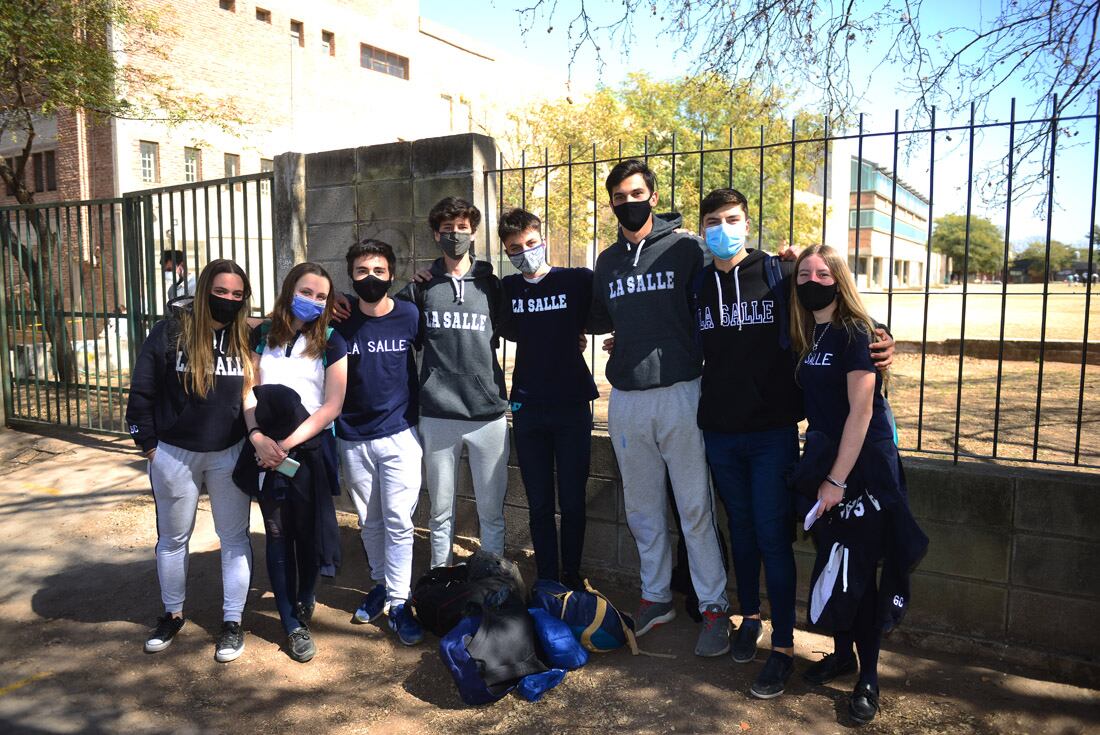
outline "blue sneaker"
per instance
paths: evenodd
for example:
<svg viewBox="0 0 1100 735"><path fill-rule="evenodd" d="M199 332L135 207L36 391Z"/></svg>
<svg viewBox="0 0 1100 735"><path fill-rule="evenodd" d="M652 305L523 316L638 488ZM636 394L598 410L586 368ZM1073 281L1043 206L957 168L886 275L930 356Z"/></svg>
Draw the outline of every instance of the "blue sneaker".
<svg viewBox="0 0 1100 735"><path fill-rule="evenodd" d="M353 618L354 622L363 624L371 622L378 618L382 614L386 600L386 591L384 585L378 584L366 594L361 604L355 612Z"/></svg>
<svg viewBox="0 0 1100 735"><path fill-rule="evenodd" d="M422 628L414 618L411 610L405 603L391 606L388 617L389 626L396 634L401 643L407 646L412 646L421 642L423 638Z"/></svg>

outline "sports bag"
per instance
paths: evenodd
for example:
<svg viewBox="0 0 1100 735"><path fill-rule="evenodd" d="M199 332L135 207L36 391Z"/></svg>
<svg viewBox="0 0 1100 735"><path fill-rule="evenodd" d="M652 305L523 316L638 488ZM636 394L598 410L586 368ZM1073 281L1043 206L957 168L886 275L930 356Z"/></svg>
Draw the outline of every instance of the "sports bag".
<svg viewBox="0 0 1100 735"><path fill-rule="evenodd" d="M464 616L481 614L485 609L526 609L521 576L513 563L491 554L479 552L466 563L432 569L416 581L410 601L415 616L422 626L441 637L453 628Z"/></svg>
<svg viewBox="0 0 1100 735"><path fill-rule="evenodd" d="M615 650L626 644L634 655L639 653L634 634L634 623L631 617L618 611L606 597L585 582L585 590L573 590L555 581L538 579L532 591L532 605L543 609L566 623L584 648L593 652L605 652Z"/></svg>
<svg viewBox="0 0 1100 735"><path fill-rule="evenodd" d="M528 611L534 622L535 633L540 653L540 659L555 669L575 670L588 663L588 653L579 642L568 625L542 608L532 607Z"/></svg>

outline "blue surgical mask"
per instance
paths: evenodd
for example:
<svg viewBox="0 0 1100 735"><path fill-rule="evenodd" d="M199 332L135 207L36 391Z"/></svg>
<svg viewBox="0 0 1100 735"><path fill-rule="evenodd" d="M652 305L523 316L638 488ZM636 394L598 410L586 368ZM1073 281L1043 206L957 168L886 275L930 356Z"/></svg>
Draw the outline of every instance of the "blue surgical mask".
<svg viewBox="0 0 1100 735"><path fill-rule="evenodd" d="M736 231L742 229L742 225L735 225L724 222L705 229L705 241L708 248L715 257L722 260L729 260L738 254L744 246L745 235L743 231Z"/></svg>
<svg viewBox="0 0 1100 735"><path fill-rule="evenodd" d="M325 303L319 303L298 294L294 294L291 306L291 311L294 316L306 323L310 323L318 319L324 313L325 307Z"/></svg>
<svg viewBox="0 0 1100 735"><path fill-rule="evenodd" d="M543 243L539 245L523 251L519 253L507 256L514 267L524 274L529 275L533 274L538 271L546 261L546 245Z"/></svg>

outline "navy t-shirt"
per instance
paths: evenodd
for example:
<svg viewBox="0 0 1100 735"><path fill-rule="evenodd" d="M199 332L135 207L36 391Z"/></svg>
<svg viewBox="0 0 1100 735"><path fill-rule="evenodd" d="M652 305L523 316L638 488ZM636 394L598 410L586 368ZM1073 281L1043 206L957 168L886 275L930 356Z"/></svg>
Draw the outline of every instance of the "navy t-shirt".
<svg viewBox="0 0 1100 735"><path fill-rule="evenodd" d="M418 413L418 383L414 353L420 322L418 309L411 302L394 299L391 312L382 317L368 317L361 312L357 301L353 303L351 317L335 326L347 345L348 373L343 411L334 424L338 438L353 441L363 441L392 435L416 424Z"/></svg>
<svg viewBox="0 0 1100 735"><path fill-rule="evenodd" d="M847 385L847 374L854 371L873 372L876 378L872 414L865 441L893 440L893 432L887 414L886 404L882 395L882 377L872 361L870 351L871 336L857 330L851 334L842 326L831 323L827 325L816 325L812 339L816 340L817 349L812 349L799 366L798 379L803 389L805 408L810 430L822 431L839 444L849 412Z"/></svg>
<svg viewBox="0 0 1100 735"><path fill-rule="evenodd" d="M542 401L586 402L595 399L599 394L578 342L587 321L592 299L593 272L586 268L553 268L537 282L528 281L520 273L503 278L504 299L501 306L503 313L498 321L498 334L517 344L510 397L513 402Z"/></svg>

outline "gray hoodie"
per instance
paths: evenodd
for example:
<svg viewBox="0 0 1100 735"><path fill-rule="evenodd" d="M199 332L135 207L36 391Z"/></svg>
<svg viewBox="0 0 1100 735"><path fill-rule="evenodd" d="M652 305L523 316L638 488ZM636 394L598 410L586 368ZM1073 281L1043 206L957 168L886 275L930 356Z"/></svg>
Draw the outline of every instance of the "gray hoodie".
<svg viewBox="0 0 1100 735"><path fill-rule="evenodd" d="M421 314L422 356L420 372L420 413L424 417L473 420L491 420L503 415L507 406L504 376L495 353L494 324L501 297L501 285L489 262L475 260L462 279L447 275L441 258L433 262L430 268L432 279L426 283L410 282L396 297L415 303Z"/></svg>
<svg viewBox="0 0 1100 735"><path fill-rule="evenodd" d="M703 243L697 236L673 232L683 221L678 213L654 215L652 232L635 246L620 235L617 242L600 253L595 264L593 303L588 328L594 335L615 331L615 345L607 364L606 377L613 387L622 390L642 390L694 379L701 375L701 354L697 339L689 292L692 281L704 264Z"/></svg>

